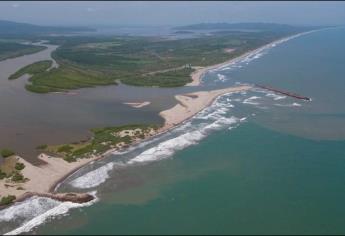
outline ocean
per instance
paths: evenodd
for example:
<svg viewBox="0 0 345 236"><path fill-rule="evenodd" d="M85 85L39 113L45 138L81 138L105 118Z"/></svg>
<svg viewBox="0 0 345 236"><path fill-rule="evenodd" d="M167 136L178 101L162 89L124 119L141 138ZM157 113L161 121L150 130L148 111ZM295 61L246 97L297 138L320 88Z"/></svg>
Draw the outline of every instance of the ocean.
<svg viewBox="0 0 345 236"><path fill-rule="evenodd" d="M97 197L95 201L87 204L60 203L50 199L35 197L0 211L0 233L73 234L306 234L345 234L345 206L341 203L345 196L345 109L344 52L345 28L333 28L310 33L273 46L233 64L209 72L203 80L205 88L219 88L237 84L262 84L304 95L311 98L311 102L298 100L257 88L250 91L221 96L210 106L172 131L149 140L121 153L116 153L101 161L92 163L71 176L59 187L58 191L90 192Z"/></svg>

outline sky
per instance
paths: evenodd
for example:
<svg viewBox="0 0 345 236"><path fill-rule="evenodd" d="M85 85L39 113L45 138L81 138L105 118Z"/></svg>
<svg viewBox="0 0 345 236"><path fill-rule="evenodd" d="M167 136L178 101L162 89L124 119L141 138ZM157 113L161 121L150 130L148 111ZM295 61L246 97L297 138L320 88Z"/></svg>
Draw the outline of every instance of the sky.
<svg viewBox="0 0 345 236"><path fill-rule="evenodd" d="M179 1L181 2L167 1L162 2L156 1L134 1L122 2L118 1L114 2L108 1L103 2L99 1L71 1L67 2L41 1L36 2L2 1L0 4L0 20L6 20L44 25L81 25L85 26L106 25L183 25L207 22L226 22L230 23L243 22L258 22L281 23L297 25L340 25L345 24L345 2L332 2L328 1L322 2L270 2L262 2L254 1L250 2L226 1L189 1Z"/></svg>

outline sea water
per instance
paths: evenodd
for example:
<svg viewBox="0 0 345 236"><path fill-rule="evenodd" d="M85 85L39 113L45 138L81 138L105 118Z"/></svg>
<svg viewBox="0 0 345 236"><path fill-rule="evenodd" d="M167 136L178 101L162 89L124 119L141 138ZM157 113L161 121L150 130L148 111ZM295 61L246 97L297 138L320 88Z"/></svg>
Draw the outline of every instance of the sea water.
<svg viewBox="0 0 345 236"><path fill-rule="evenodd" d="M213 233L246 234L345 233L344 216L345 207L342 203L345 196L345 114L344 47L345 29L337 28L315 32L295 38L258 53L240 62L208 73L203 81L205 87L224 87L238 83L245 84L258 83L301 94L312 98L311 102L301 101L257 88L250 91L225 95L219 98L210 106L172 131L135 146L123 153L115 153L102 161L93 163L68 178L57 191L69 191L92 192L97 196L97 201L86 206L71 206L42 198L36 198L20 203L0 212L1 233L78 234L106 233L117 234L186 233L203 234Z"/></svg>

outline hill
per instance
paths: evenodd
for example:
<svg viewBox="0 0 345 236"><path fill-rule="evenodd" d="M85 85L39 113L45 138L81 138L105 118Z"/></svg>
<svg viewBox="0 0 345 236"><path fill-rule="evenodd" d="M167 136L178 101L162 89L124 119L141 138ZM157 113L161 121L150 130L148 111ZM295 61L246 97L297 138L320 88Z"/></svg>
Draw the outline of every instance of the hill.
<svg viewBox="0 0 345 236"><path fill-rule="evenodd" d="M81 32L90 31L94 31L96 30L88 27L71 27L49 26L42 26L31 24L25 23L11 22L13 21L0 20L0 36L6 35L7 36L31 35L39 35L68 33Z"/></svg>

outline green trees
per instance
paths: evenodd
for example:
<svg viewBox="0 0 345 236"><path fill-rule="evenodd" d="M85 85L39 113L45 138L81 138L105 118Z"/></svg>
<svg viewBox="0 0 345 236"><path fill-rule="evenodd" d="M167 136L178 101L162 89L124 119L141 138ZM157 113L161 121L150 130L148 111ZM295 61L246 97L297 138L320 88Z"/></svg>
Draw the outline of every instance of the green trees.
<svg viewBox="0 0 345 236"><path fill-rule="evenodd" d="M12 150L8 149L3 149L0 151L0 155L4 158L10 157L11 156L15 154Z"/></svg>

